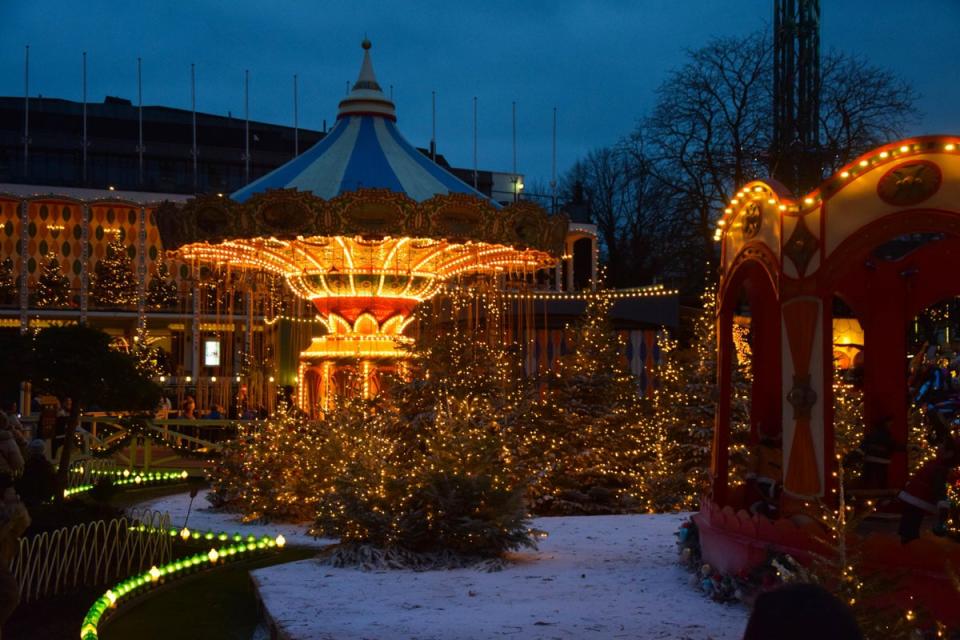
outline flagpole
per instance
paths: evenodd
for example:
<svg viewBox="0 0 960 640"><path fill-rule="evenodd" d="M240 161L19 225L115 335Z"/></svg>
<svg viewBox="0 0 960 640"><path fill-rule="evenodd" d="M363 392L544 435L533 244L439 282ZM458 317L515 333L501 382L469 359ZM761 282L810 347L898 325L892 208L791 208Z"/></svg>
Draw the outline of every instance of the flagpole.
<svg viewBox="0 0 960 640"><path fill-rule="evenodd" d="M141 60L139 56L137 62L138 96L138 144L137 149L138 153L139 175L139 184L142 186L144 179L144 155L143 132L142 79Z"/></svg>
<svg viewBox="0 0 960 640"><path fill-rule="evenodd" d="M477 115L478 98L474 95L473 102L473 172L473 186L476 191L478 188L478 159L477 146L478 142L477 129L478 122Z"/></svg>
<svg viewBox="0 0 960 640"><path fill-rule="evenodd" d="M294 153L295 157L299 155L298 124L298 78L296 73L293 77L294 101Z"/></svg>
<svg viewBox="0 0 960 640"><path fill-rule="evenodd" d="M556 214L557 198L557 112L557 108L553 107L553 114L552 139L552 161L551 184L551 212Z"/></svg>
<svg viewBox="0 0 960 640"><path fill-rule="evenodd" d="M198 160L197 137L196 103L195 84L195 64L191 62L191 94L192 116L192 145L193 167L193 180L194 192L198 192Z"/></svg>
<svg viewBox="0 0 960 640"><path fill-rule="evenodd" d="M249 70L245 70L245 93L244 97L245 107L245 151L244 155L245 167L245 184L249 184L250 180L250 153L249 144L250 140L249 131L249 102L248 98L249 94Z"/></svg>
<svg viewBox="0 0 960 640"><path fill-rule="evenodd" d="M432 129L430 149L431 151L431 158L435 163L436 159L436 92L435 90L431 92L432 100Z"/></svg>
<svg viewBox="0 0 960 640"><path fill-rule="evenodd" d="M88 144L87 129L87 51L82 52L82 71L82 86L82 100L83 104L82 111L82 181L85 186L87 183L87 148Z"/></svg>
<svg viewBox="0 0 960 640"><path fill-rule="evenodd" d="M25 45L25 84L24 99L25 111L24 124L23 149L24 177L27 177L29 173L29 85L29 53L30 45Z"/></svg>
<svg viewBox="0 0 960 640"><path fill-rule="evenodd" d="M512 101L512 168L514 188L514 202L518 201L519 191L518 187L519 183L519 178L517 174L517 148L516 127L517 123L516 110L516 101Z"/></svg>

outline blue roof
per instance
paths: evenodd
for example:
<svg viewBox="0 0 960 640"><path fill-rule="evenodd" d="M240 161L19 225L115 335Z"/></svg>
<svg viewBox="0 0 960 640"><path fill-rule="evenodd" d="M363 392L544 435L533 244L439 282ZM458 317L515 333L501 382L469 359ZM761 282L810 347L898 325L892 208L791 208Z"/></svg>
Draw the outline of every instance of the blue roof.
<svg viewBox="0 0 960 640"><path fill-rule="evenodd" d="M403 138L396 125L394 105L383 94L373 75L369 54L369 44L365 42L365 54L360 76L351 93L341 102L337 123L327 135L310 149L294 159L230 195L234 201L243 202L255 194L271 189L294 189L311 192L318 197L330 199L340 194L363 188L379 188L402 193L419 203L439 194L462 193L489 200L486 196L459 179L425 156Z"/></svg>

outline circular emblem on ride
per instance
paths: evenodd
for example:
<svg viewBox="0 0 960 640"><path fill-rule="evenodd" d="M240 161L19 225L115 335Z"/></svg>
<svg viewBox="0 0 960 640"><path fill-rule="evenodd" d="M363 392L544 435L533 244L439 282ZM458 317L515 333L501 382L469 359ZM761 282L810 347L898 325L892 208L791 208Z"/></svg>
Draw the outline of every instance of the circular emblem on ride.
<svg viewBox="0 0 960 640"><path fill-rule="evenodd" d="M908 206L917 204L927 199L937 192L942 182L942 173L939 167L930 161L917 160L903 163L893 168L881 177L877 187L878 196L886 203L897 206Z"/></svg>
<svg viewBox="0 0 960 640"><path fill-rule="evenodd" d="M745 205L743 212L742 229L743 236L746 238L751 238L755 236L759 233L762 223L762 210L761 206L758 202L752 201Z"/></svg>

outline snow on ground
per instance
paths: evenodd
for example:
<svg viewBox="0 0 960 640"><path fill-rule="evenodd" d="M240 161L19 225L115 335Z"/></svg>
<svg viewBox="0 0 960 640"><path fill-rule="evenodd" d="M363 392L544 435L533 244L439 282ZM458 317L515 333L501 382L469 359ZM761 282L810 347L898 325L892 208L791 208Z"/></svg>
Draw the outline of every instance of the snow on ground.
<svg viewBox="0 0 960 640"><path fill-rule="evenodd" d="M499 572L487 573L471 570L421 572L403 571L367 572L323 566L313 559L264 568L252 573L269 615L291 640L322 639L373 639L460 640L508 637L526 640L593 639L735 640L741 638L748 613L744 607L715 604L690 586L689 574L677 564L673 535L685 514L540 518L533 523L550 534L537 551L515 553L516 563Z"/></svg>
<svg viewBox="0 0 960 640"><path fill-rule="evenodd" d="M194 501L187 520L187 514L190 503L189 491L137 504L135 508L139 510L146 509L169 513L171 520L171 525L181 529L185 525L192 530L223 532L230 534L240 533L246 536L252 534L258 537L265 535L272 537L282 534L288 546L321 548L337 541L335 540L314 538L306 533L309 523L299 524L290 524L270 523L266 524L242 523L238 514L211 509L205 497L205 492L200 491Z"/></svg>

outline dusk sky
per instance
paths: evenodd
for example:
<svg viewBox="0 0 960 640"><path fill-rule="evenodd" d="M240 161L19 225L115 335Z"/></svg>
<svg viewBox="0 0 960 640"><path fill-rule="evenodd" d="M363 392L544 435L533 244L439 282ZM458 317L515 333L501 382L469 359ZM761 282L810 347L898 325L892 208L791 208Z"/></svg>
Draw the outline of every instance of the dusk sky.
<svg viewBox="0 0 960 640"><path fill-rule="evenodd" d="M243 69L251 73L250 117L255 120L292 125L292 76L299 74L301 127L318 129L332 124L347 81L355 80L361 61L360 40L369 35L376 74L386 92L393 85L400 128L413 144L427 146L430 136L431 90L437 90L437 148L456 166L472 167L472 97L479 97L479 167L507 171L511 169L511 101L517 100L519 121L519 168L529 182L550 180L552 107L559 108L558 161L561 173L589 149L615 142L652 108L657 87L672 69L683 63L686 50L699 47L713 36L739 35L771 25L772 0L678 0L506 2L404 2L234 1L86 2L75 0L6 0L0 4L0 95L22 95L24 46L30 44L30 94L79 100L81 96L81 51L88 51L88 100L101 101L106 94L136 99L136 57L143 57L143 104L190 108L189 65L197 63L197 111L243 116ZM920 97L920 116L907 133L960 133L960 67L955 50L960 8L958 0L822 0L822 49L858 54L911 80Z"/></svg>

